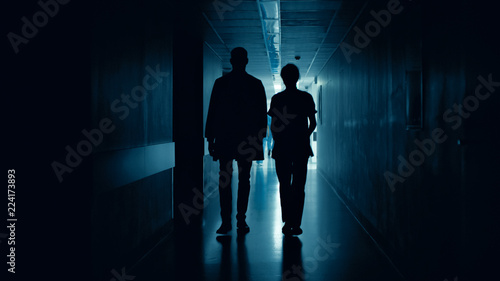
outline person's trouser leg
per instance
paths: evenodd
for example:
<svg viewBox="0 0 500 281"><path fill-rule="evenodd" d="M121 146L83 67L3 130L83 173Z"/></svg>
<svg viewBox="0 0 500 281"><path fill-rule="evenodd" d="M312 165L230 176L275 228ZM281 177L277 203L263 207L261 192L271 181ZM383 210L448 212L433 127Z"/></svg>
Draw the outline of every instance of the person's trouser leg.
<svg viewBox="0 0 500 281"><path fill-rule="evenodd" d="M279 187L280 197L282 216L282 221L286 223L290 219L291 195L291 174L292 170L291 161L280 159L276 159L275 162L276 167L276 171L279 182Z"/></svg>
<svg viewBox="0 0 500 281"><path fill-rule="evenodd" d="M291 186L291 198L292 205L291 218L292 227L300 227L303 213L305 197L305 185L306 181L307 169L308 158L304 158L293 161L292 168L292 172L293 178Z"/></svg>
<svg viewBox="0 0 500 281"><path fill-rule="evenodd" d="M219 162L220 166L219 177L219 192L221 213L222 223L225 224L231 224L232 202L232 197L231 180L233 171L232 164L232 159L226 160L228 159L220 159Z"/></svg>
<svg viewBox="0 0 500 281"><path fill-rule="evenodd" d="M246 212L248 207L248 203L250 188L250 173L252 162L244 160L238 161L238 187L237 210L237 217L236 215L238 221L245 221L246 217Z"/></svg>

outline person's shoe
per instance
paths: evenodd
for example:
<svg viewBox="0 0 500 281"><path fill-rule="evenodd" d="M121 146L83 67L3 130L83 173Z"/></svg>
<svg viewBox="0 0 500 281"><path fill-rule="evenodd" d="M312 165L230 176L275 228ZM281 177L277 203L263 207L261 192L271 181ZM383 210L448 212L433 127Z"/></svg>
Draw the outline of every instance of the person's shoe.
<svg viewBox="0 0 500 281"><path fill-rule="evenodd" d="M238 222L237 225L237 231L240 233L247 233L251 230L250 229L246 222L244 221L240 222Z"/></svg>
<svg viewBox="0 0 500 281"><path fill-rule="evenodd" d="M285 224L282 229L282 232L283 234L289 236L287 235L292 235L292 228L286 224Z"/></svg>
<svg viewBox="0 0 500 281"><path fill-rule="evenodd" d="M292 227L291 234L294 235L299 235L303 233L303 230L299 227L294 227L293 229Z"/></svg>
<svg viewBox="0 0 500 281"><path fill-rule="evenodd" d="M221 234L227 234L227 232L228 232L232 229L232 225L230 224L226 224L222 223L222 225L220 227L216 232L216 233Z"/></svg>

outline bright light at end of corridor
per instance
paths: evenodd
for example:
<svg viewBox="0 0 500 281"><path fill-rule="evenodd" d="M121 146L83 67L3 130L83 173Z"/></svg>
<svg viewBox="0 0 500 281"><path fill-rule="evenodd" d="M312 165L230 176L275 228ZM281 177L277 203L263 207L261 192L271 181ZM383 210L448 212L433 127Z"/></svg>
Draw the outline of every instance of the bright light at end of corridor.
<svg viewBox="0 0 500 281"><path fill-rule="evenodd" d="M281 92L282 88L281 84L274 84L274 88L276 92Z"/></svg>

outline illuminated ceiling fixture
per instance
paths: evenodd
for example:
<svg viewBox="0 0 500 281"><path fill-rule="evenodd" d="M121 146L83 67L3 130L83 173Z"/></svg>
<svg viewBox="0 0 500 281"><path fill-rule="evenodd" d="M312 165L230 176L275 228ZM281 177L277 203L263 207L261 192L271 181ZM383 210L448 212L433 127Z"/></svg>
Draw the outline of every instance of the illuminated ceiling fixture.
<svg viewBox="0 0 500 281"><path fill-rule="evenodd" d="M278 80L281 67L281 58L280 54L281 48L281 32L280 9L280 0L257 0L258 5L261 18L264 38L271 70L276 90L278 84L281 91L281 81Z"/></svg>

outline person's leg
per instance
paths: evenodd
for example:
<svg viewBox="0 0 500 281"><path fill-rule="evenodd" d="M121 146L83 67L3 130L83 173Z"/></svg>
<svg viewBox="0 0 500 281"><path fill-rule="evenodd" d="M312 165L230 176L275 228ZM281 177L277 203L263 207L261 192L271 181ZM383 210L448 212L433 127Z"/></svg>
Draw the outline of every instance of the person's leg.
<svg viewBox="0 0 500 281"><path fill-rule="evenodd" d="M250 173L252 161L241 160L237 162L238 164L238 187L237 210L237 218L238 222L245 222L246 217L246 213L248 205L248 201L250 189Z"/></svg>
<svg viewBox="0 0 500 281"><path fill-rule="evenodd" d="M291 190L292 196L293 211L291 212L292 222L292 227L295 228L300 229L303 212L305 196L305 185L306 181L307 169L308 158L304 158L302 159L298 159L293 162L292 168L292 172L293 178Z"/></svg>
<svg viewBox="0 0 500 281"><path fill-rule="evenodd" d="M290 213L290 206L291 176L291 162L287 160L281 159L275 159L276 171L279 182L279 187L280 197L282 216L282 221L286 223L288 222Z"/></svg>
<svg viewBox="0 0 500 281"><path fill-rule="evenodd" d="M233 170L232 165L232 159L220 159L219 162L220 166L219 177L219 189L220 203L222 223L221 230L217 232L224 232L223 227L224 225L227 230L231 224L232 202L232 195L231 182Z"/></svg>

